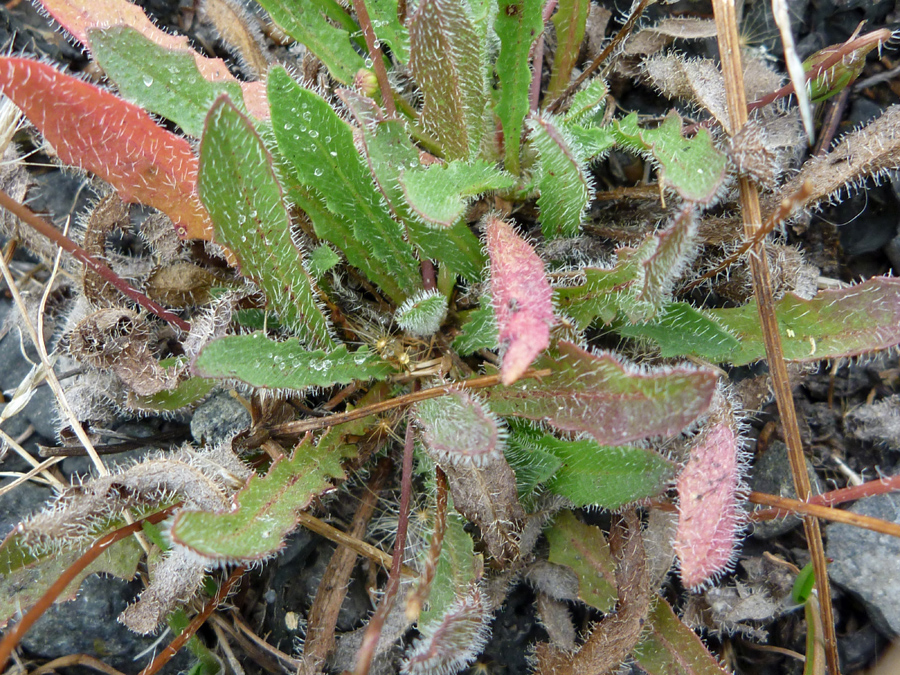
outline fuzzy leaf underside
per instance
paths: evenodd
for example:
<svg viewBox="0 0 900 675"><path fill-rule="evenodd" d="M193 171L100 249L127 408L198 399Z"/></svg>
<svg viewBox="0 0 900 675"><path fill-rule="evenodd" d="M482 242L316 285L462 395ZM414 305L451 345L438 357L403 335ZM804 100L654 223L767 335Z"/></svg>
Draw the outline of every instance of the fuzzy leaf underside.
<svg viewBox="0 0 900 675"><path fill-rule="evenodd" d="M584 38L590 0L560 0L556 14L551 18L556 30L557 46L554 55L551 77L546 96L548 101L555 99L568 85L581 48L581 44Z"/></svg>
<svg viewBox="0 0 900 675"><path fill-rule="evenodd" d="M520 169L520 148L525 116L529 109L529 93L532 75L528 57L533 43L543 29L541 1L535 0L498 0L498 11L495 23L495 29L500 42L500 49L495 66L499 85L499 95L495 108L503 130L505 153L505 167L511 173L518 174Z"/></svg>
<svg viewBox="0 0 900 675"><path fill-rule="evenodd" d="M422 0L410 20L410 67L414 78L422 90L423 104L420 120L423 127L438 140L448 159L465 159L477 152L484 130L483 116L487 101L484 66L487 61L466 0Z"/></svg>
<svg viewBox="0 0 900 675"><path fill-rule="evenodd" d="M613 511L631 503L658 495L666 490L674 474L672 463L650 449L627 446L610 447L601 445L590 439L568 441L559 439L549 434L545 434L531 441L532 446L540 452L555 457L561 465L546 483L547 490L566 498L576 507L596 506Z"/></svg>
<svg viewBox="0 0 900 675"><path fill-rule="evenodd" d="M510 432L504 454L516 476L517 489L520 500L529 512L533 512L537 497L543 490L542 485L553 478L564 462L553 454L540 448L535 441L545 434L528 423L520 420L509 420Z"/></svg>
<svg viewBox="0 0 900 675"><path fill-rule="evenodd" d="M621 145L643 154L649 153L658 165L660 172L660 182L673 189L686 200L703 204L709 203L715 199L726 177L727 159L723 153L714 147L709 132L701 128L693 138L687 139L682 134L682 120L676 112L668 115L663 123L655 129L643 129L639 127L637 114L633 113L614 123L617 140Z"/></svg>
<svg viewBox="0 0 900 675"><path fill-rule="evenodd" d="M68 32L77 41L90 48L89 32L93 29L103 29L118 26L128 26L166 50L190 53L202 77L212 83L234 83L241 87L244 101L249 112L258 119L268 118L269 114L264 85L260 82L239 82L231 73L227 65L222 59L206 57L193 50L186 36L168 34L154 25L139 6L124 0L39 0L44 10Z"/></svg>
<svg viewBox="0 0 900 675"><path fill-rule="evenodd" d="M410 43L408 30L401 23L398 17L397 0L365 0L365 4L369 14L377 39L388 44L394 57L403 64L408 63Z"/></svg>
<svg viewBox="0 0 900 675"><path fill-rule="evenodd" d="M349 33L346 26L337 26L329 22L325 13L327 0L259 0L259 4L268 12L274 22L287 34L298 42L304 45L322 61L335 79L344 84L351 84L357 72L365 66L363 59L352 47ZM339 7L330 9L334 11L344 11Z"/></svg>
<svg viewBox="0 0 900 675"><path fill-rule="evenodd" d="M46 64L26 59L0 57L0 90L15 103L55 149L61 161L92 172L112 185L126 202L136 202L157 208L171 217L181 237L209 239L212 231L209 217L197 193L198 162L188 142L157 125L142 109L77 78L62 74Z"/></svg>
<svg viewBox="0 0 900 675"><path fill-rule="evenodd" d="M328 210L336 214L349 230L329 241L347 254L351 264L358 266L347 245L346 238L355 238L369 260L368 266L379 266L384 276L394 278L402 296L391 295L391 299L399 304L422 286L412 247L405 241L401 225L392 219L380 194L373 184L368 171L354 146L352 130L321 97L297 84L283 68L275 68L269 73L268 85L274 133L280 150L291 164L299 182L323 195ZM390 294L390 287L381 289Z"/></svg>
<svg viewBox="0 0 900 675"><path fill-rule="evenodd" d="M540 196L537 203L539 208L542 232L546 238L573 237L580 233L582 217L592 193L592 187L585 170L583 152L555 118L531 115L529 121L532 141L540 156L540 177L538 181Z"/></svg>
<svg viewBox="0 0 900 675"><path fill-rule="evenodd" d="M526 380L509 387L496 387L486 393L492 409L498 415L519 417L546 422L562 430L588 432L599 444L617 444L654 436L668 436L679 432L708 410L715 389L717 378L714 371L685 366L655 369L641 369L625 365L609 353L593 354L567 342L559 342L558 356L543 356L534 364L535 368L550 368L551 374L538 380Z"/></svg>
<svg viewBox="0 0 900 675"><path fill-rule="evenodd" d="M356 380L383 379L393 372L393 368L376 354L370 352L364 347L355 352L348 352L344 344L330 352L310 351L295 340L276 342L267 338L262 332L249 335L228 336L214 340L204 346L193 365L194 371L199 377L221 379L236 379L256 387L301 390L314 386L327 387L336 384L347 384Z"/></svg>
<svg viewBox="0 0 900 675"><path fill-rule="evenodd" d="M775 303L775 310L786 359L800 363L830 358L855 356L891 347L900 343L900 278L875 277L853 287L822 291L809 301L789 293ZM754 300L742 307L704 310L696 310L682 303L671 304L652 323L617 327L618 333L631 337L646 337L658 343L664 356L695 356L712 361L742 365L765 358L765 348L759 325L756 304Z"/></svg>
<svg viewBox="0 0 900 675"><path fill-rule="evenodd" d="M275 174L271 157L250 122L224 97L219 99L209 114L201 145L200 192L215 227L214 239L237 256L241 273L258 284L281 321L311 347L331 348L335 344L331 337L329 323L317 304L315 283L305 267L303 254L292 239L290 217L285 207L282 190Z"/></svg>
<svg viewBox="0 0 900 675"><path fill-rule="evenodd" d="M505 431L488 409L468 393L461 391L450 391L447 395L420 402L415 407L415 417L421 429L427 453L438 463L471 464L486 465L502 456L503 451Z"/></svg>
<svg viewBox="0 0 900 675"><path fill-rule="evenodd" d="M175 51L158 45L131 27L116 26L101 30L93 29L89 31L92 51L97 62L116 84L121 95L149 111L174 122L187 134L197 138L201 138L207 113L219 95L226 93L237 106L243 105L243 96L239 83L231 81L210 82L202 76L191 53L186 51Z"/></svg>
<svg viewBox="0 0 900 675"><path fill-rule="evenodd" d="M499 170L490 161L478 160L468 163L456 160L444 166L435 164L423 169L400 172L399 179L407 204L422 220L436 228L448 228L461 219L465 214L468 203L468 199L487 191L502 189L511 187L514 181L513 177Z"/></svg>
<svg viewBox="0 0 900 675"><path fill-rule="evenodd" d="M550 343L550 328L554 322L552 299L552 289L545 273L543 262L531 246L515 232L512 226L497 217L491 216L485 225L486 246L490 257L492 304L497 325L501 357L501 380L506 385L515 382Z"/></svg>
<svg viewBox="0 0 900 675"><path fill-rule="evenodd" d="M453 272L472 282L480 281L485 259L479 240L461 219L449 227L436 229L421 221L408 205L400 180L401 175L420 166L418 152L411 142L405 126L399 120L383 119L371 100L345 90L338 92L359 123L364 156L372 176L394 215L405 224L411 241L426 258L439 260Z"/></svg>
<svg viewBox="0 0 900 675"><path fill-rule="evenodd" d="M437 290L423 291L408 299L397 311L394 318L400 328L414 336L427 337L437 333L446 317L448 309L447 297Z"/></svg>
<svg viewBox="0 0 900 675"><path fill-rule="evenodd" d="M84 553L86 547L72 548L36 555L22 541L22 535L12 532L0 545L0 628L4 627L8 621L35 604L55 581ZM60 596L57 602L63 602L74 598L83 580L92 574L109 574L129 581L134 577L143 552L136 540L130 537L116 543L78 574ZM106 532L98 532L98 537Z"/></svg>
<svg viewBox="0 0 900 675"><path fill-rule="evenodd" d="M680 620L665 599L657 596L655 604L651 608L641 640L630 655L641 669L649 675L725 675L726 671L719 666L717 660L707 649L697 634Z"/></svg>
<svg viewBox="0 0 900 675"><path fill-rule="evenodd" d="M493 309L490 303L490 298L483 297L478 308L468 311L465 321L458 336L454 339L452 346L460 355L467 356L481 349L496 349L499 344L498 329Z"/></svg>
<svg viewBox="0 0 900 675"><path fill-rule="evenodd" d="M561 512L552 526L545 532L550 548L548 560L552 563L566 566L572 569L578 577L578 598L587 604L605 613L613 609L617 599L617 586L615 576L616 565L602 531L598 527L581 523L571 511L566 510Z"/></svg>
<svg viewBox="0 0 900 675"><path fill-rule="evenodd" d="M307 441L296 446L290 459L285 457L273 463L265 476L253 476L234 499L231 511L220 513L197 511L182 511L176 516L170 531L170 536L174 544L185 547L205 558L218 562L255 561L270 557L282 547L284 538L296 525L296 513L307 507L312 500L331 486L331 480L346 477L340 463L349 447L341 443L313 445Z"/></svg>

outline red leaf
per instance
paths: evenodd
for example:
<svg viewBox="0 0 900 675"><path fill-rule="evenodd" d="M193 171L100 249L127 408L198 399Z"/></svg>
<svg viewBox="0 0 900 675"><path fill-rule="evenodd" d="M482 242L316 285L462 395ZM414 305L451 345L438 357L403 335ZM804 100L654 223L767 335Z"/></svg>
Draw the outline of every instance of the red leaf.
<svg viewBox="0 0 900 675"><path fill-rule="evenodd" d="M190 47L187 37L168 34L154 25L140 7L124 0L39 0L44 10L80 43L89 47L88 31L93 28L101 29L116 26L129 26L160 46L173 50L188 51L194 56L198 69L204 78L212 82L238 80L231 74L224 60L203 56ZM270 118L264 82L241 82L246 109L255 117L261 119Z"/></svg>
<svg viewBox="0 0 900 675"><path fill-rule="evenodd" d="M126 202L136 202L157 208L171 218L180 236L209 240L212 230L208 215L197 194L198 161L188 141L160 127L142 109L84 81L58 72L49 65L21 58L0 58L0 90L14 102L54 148L62 162L90 171L110 183Z"/></svg>
<svg viewBox="0 0 900 675"><path fill-rule="evenodd" d="M680 561L682 581L686 587L692 588L703 585L728 568L734 559L737 534L743 522L738 504L743 466L740 456L740 441L730 406L720 399L713 420L692 448L690 458L677 481L680 515L674 547Z"/></svg>
<svg viewBox="0 0 900 675"><path fill-rule="evenodd" d="M524 373L539 353L549 345L550 328L553 324L552 289L544 271L543 262L528 243L518 236L513 228L498 217L490 216L486 224L486 241L490 258L492 301L498 327L501 359L501 381L507 385L512 384Z"/></svg>

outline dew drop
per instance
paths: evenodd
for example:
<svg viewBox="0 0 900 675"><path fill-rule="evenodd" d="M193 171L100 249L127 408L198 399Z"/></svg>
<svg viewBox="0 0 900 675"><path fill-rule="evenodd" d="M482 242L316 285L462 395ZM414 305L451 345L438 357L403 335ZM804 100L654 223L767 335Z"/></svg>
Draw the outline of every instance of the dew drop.
<svg viewBox="0 0 900 675"><path fill-rule="evenodd" d="M312 138L316 138L319 136L319 132L318 131L313 129L309 131L309 136Z"/></svg>
<svg viewBox="0 0 900 675"><path fill-rule="evenodd" d="M321 177L323 174L323 173L322 169L318 168L317 167L314 171L314 175L317 177Z"/></svg>
<svg viewBox="0 0 900 675"><path fill-rule="evenodd" d="M154 80L150 75L144 75L142 79L145 86L149 87L153 84Z"/></svg>

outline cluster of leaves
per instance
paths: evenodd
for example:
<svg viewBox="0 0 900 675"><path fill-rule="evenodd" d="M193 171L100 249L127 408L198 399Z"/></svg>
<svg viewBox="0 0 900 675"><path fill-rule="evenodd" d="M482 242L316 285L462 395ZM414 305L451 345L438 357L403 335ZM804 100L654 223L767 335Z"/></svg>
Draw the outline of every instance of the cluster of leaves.
<svg viewBox="0 0 900 675"><path fill-rule="evenodd" d="M311 503L386 444L380 411L407 405L423 485L444 475L456 515L437 518L430 546L410 544L425 611L415 619L422 637L405 658L407 673L451 673L471 662L487 639L491 610L503 600L484 580L479 559L486 556L496 578L525 574L538 591L539 609L553 641L537 649L540 672L599 672L630 657L647 672L721 672L716 662L655 591L676 553L685 586L701 587L729 568L739 530L742 465L739 417L712 364L748 364L766 356L754 301L703 307L678 298L681 287L719 252L706 234L709 208L730 198L734 175L767 176L776 197L790 197L809 179L801 207L830 198L869 175L897 168L896 108L779 187L777 167L797 138L795 118L786 109L760 108L751 123L767 130L756 146L721 143L703 124L690 129L674 111L656 125L608 114L606 81L596 76L568 93L591 3L561 0L552 20L558 45L542 108L530 56L543 51L544 7L531 0L423 0L410 7L392 0L358 0L351 11L325 0L259 0L275 25L307 50L298 70L268 63L258 37L228 2L232 23L218 29L260 81L238 82L220 61L198 55L184 40L162 33L126 0L42 0L45 11L88 50L117 94L30 58L0 57L0 86L64 164L84 169L109 186L80 234L88 254L106 261L106 234L129 227L127 203L139 203L159 211L141 227L154 259L141 278L145 294L191 322L175 340L159 320L126 303L87 270L66 331L70 352L88 371L69 386L81 423L109 414L189 411L217 387L237 387L254 411L253 427L222 447L183 449L72 488L10 535L1 548L3 622L16 611L9 592L28 578L42 588L95 537L114 528L123 510L146 513L181 503L167 522L149 588L121 619L137 632L150 632L199 591L207 569L271 558ZM880 277L850 288L801 297L797 270L787 272L777 312L787 359L805 361L861 354L900 343L900 285ZM549 252L580 249L596 188L591 168L614 147L647 159L670 206L622 247L577 263ZM670 39L709 33L671 21L644 30L643 72L664 94L689 100L729 131L721 75L713 62L691 62L661 51ZM676 478L681 510L673 541L650 554L632 504L666 495ZM363 413L308 427L289 418L287 402L322 402L321 394L345 385ZM564 602L578 600L609 616L578 638ZM568 510L588 506L622 512L608 538ZM99 569L127 576L137 564L138 550L126 539ZM778 77L751 60L759 95L778 88ZM594 350L589 341L613 335L622 347L616 353ZM287 449L282 445L303 430L331 426ZM549 559L534 547L542 530L550 546ZM481 366L488 378L467 380Z"/></svg>

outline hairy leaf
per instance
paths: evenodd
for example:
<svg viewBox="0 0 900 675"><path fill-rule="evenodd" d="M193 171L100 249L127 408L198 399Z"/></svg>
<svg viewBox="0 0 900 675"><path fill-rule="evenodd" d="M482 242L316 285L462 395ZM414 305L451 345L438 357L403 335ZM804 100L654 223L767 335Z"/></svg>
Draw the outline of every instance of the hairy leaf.
<svg viewBox="0 0 900 675"><path fill-rule="evenodd" d="M529 121L532 141L540 156L540 167L538 183L540 194L538 201L542 231L547 238L576 236L580 231L582 217L593 191L590 179L585 172L585 159L583 151L558 122L556 118L531 115Z"/></svg>
<svg viewBox="0 0 900 675"><path fill-rule="evenodd" d="M830 358L855 356L891 347L900 343L900 279L875 277L853 287L822 291L809 301L789 293L776 303L775 309L786 358L792 361L807 362ZM667 356L694 355L708 360L742 365L765 358L765 347L758 321L756 304L754 300L742 307L704 310L695 310L681 303L670 305L651 323L616 327L617 331L625 336L649 338L658 344Z"/></svg>
<svg viewBox="0 0 900 675"><path fill-rule="evenodd" d="M419 624L424 625L440 619L448 610L455 599L458 589L466 587L475 580L475 557L472 538L465 530L465 520L451 510L447 515L447 522L440 555L428 598L427 607L419 614Z"/></svg>
<svg viewBox="0 0 900 675"><path fill-rule="evenodd" d="M500 42L500 49L495 66L499 85L499 96L494 109L500 120L504 136L505 166L510 173L518 174L520 170L520 149L525 117L529 109L529 93L532 77L532 72L529 63L529 56L532 45L543 29L542 16L542 3L538 0L498 0L498 11L495 23L495 29Z"/></svg>
<svg viewBox="0 0 900 675"><path fill-rule="evenodd" d="M500 416L512 416L544 421L562 430L588 432L601 444L620 443L655 436L668 436L679 432L705 412L710 405L717 381L715 371L685 366L667 368L643 369L625 364L610 354L588 352L568 342L560 342L557 356L543 356L534 364L535 368L548 368L553 372L539 380L527 380L510 387L496 387L487 393L493 411Z"/></svg>
<svg viewBox="0 0 900 675"><path fill-rule="evenodd" d="M489 297L482 297L479 308L469 311L463 324L459 335L454 339L452 346L459 354L465 356L473 353L481 349L496 349L499 345L498 331L495 314Z"/></svg>
<svg viewBox="0 0 900 675"><path fill-rule="evenodd" d="M197 403L207 396L215 386L215 382L197 377L188 377L169 390L163 390L151 395L142 395L129 394L127 402L128 407L134 410L166 412L172 412L186 408ZM158 365L169 368L180 366L183 358L161 360Z"/></svg>
<svg viewBox="0 0 900 675"><path fill-rule="evenodd" d="M331 479L341 479L345 477L340 461L345 458L348 446L341 443L330 444L321 442L314 446L305 440L295 448L290 458L285 457L273 463L265 476L253 476L242 490L235 495L231 509L225 512L185 511L178 512L170 531L170 536L174 544L185 547L212 562L253 562L272 556L282 547L284 538L296 526L296 513L307 507L312 500L331 486Z"/></svg>
<svg viewBox="0 0 900 675"><path fill-rule="evenodd" d="M354 31L352 20L338 3L327 0L260 0L259 4L268 12L274 22L287 34L305 46L321 60L335 79L344 84L351 84L358 71L364 67L364 60L353 48L350 41L350 31ZM327 20L330 18L338 20L341 25L335 25Z"/></svg>
<svg viewBox="0 0 900 675"><path fill-rule="evenodd" d="M551 77L546 96L548 100L554 100L569 84L573 67L576 63L584 37L588 11L591 4L589 0L560 0L556 14L551 18L556 30L557 46L554 55Z"/></svg>
<svg viewBox="0 0 900 675"><path fill-rule="evenodd" d="M380 41L388 44L394 57L403 64L408 63L410 45L408 29L400 21L398 17L398 0L366 0L365 5L368 10L376 36Z"/></svg>
<svg viewBox="0 0 900 675"><path fill-rule="evenodd" d="M183 50L177 51L161 47L131 27L117 26L101 30L93 29L89 32L92 51L97 62L118 87L120 94L149 111L175 122L186 134L199 138L202 134L207 113L219 95L227 93L235 104L242 105L243 99L239 83L232 81L211 82L202 77L192 53Z"/></svg>
<svg viewBox="0 0 900 675"><path fill-rule="evenodd" d="M317 304L315 283L305 266L304 255L292 239L290 217L285 207L282 190L274 171L271 157L250 123L226 97L221 97L209 113L201 144L200 193L215 226L214 240L226 247L237 257L242 274L258 284L281 321L311 347L330 348L334 346L328 321Z"/></svg>
<svg viewBox="0 0 900 675"><path fill-rule="evenodd" d="M611 554L605 537L599 528L582 522L569 510L560 513L551 527L544 532L550 546L549 561L572 569L578 577L578 598L587 604L605 613L613 609L617 598L615 571L616 564Z"/></svg>
<svg viewBox="0 0 900 675"><path fill-rule="evenodd" d="M594 77L584 87L574 94L568 109L564 115L566 125L579 124L584 125L584 128L592 128L598 116L602 114L605 109L608 90L606 83L601 77Z"/></svg>
<svg viewBox="0 0 900 675"><path fill-rule="evenodd" d="M623 119L614 123L617 139L619 143L640 153L651 157L659 168L660 182L673 189L685 200L705 204L712 202L718 195L726 177L727 159L723 153L714 147L709 132L701 128L693 138L687 139L682 134L682 121L677 113L670 113L657 129L641 129L638 125L638 118L635 112Z"/></svg>
<svg viewBox="0 0 900 675"><path fill-rule="evenodd" d="M297 84L283 68L275 68L269 73L268 84L274 132L280 150L291 164L298 180L323 195L327 207L352 234L341 234L332 239L323 233L333 244L345 252L352 265L378 266L384 276L395 278L393 288L400 288L399 296L390 286L381 287L398 304L422 287L417 263L411 247L404 238L402 228L390 215L354 145L352 130L321 97ZM347 247L347 238L353 238L364 253L362 262Z"/></svg>
<svg viewBox="0 0 900 675"><path fill-rule="evenodd" d="M506 432L489 409L466 391L449 391L446 396L422 401L415 406L415 417L422 430L426 451L435 461L442 465L446 463L455 464L485 466L502 457Z"/></svg>
<svg viewBox="0 0 900 675"><path fill-rule="evenodd" d="M641 669L649 675L725 675L726 671L719 665L716 657L711 654L695 632L681 621L664 598L656 596L642 639L632 652L631 656Z"/></svg>
<svg viewBox="0 0 900 675"><path fill-rule="evenodd" d="M313 386L327 387L336 384L347 384L355 380L382 379L393 373L393 368L376 354L370 352L364 347L350 354L344 344L329 352L308 350L295 339L277 343L259 332L249 335L233 335L214 340L203 347L193 365L193 369L201 378L236 379L257 387L301 390Z"/></svg>
<svg viewBox="0 0 900 675"><path fill-rule="evenodd" d="M506 385L512 384L525 372L537 355L550 344L550 328L554 322L552 302L552 290L544 270L543 262L531 246L517 235L514 228L499 218L490 216L485 224L486 242L491 261L491 284L492 304L498 327L501 362L501 380Z"/></svg>
<svg viewBox="0 0 900 675"><path fill-rule="evenodd" d="M477 32L466 0L421 0L410 20L410 69L423 94L423 105L420 119L424 128L438 140L448 159L467 159L478 151L485 128L484 113L488 100L486 89L485 55L482 42Z"/></svg>
<svg viewBox="0 0 900 675"><path fill-rule="evenodd" d="M142 109L77 78L64 75L48 65L27 59L3 57L0 61L0 90L14 102L52 145L63 162L91 171L113 185L124 201L140 203L158 208L170 217L182 237L209 239L212 230L208 215L199 198L196 188L198 163L188 142L157 125Z"/></svg>
<svg viewBox="0 0 900 675"><path fill-rule="evenodd" d="M44 10L80 43L91 49L89 35L90 29L103 29L118 26L129 26L164 49L191 54L202 77L212 83L236 83L241 87L245 104L249 112L256 118L265 119L269 116L264 84L260 82L239 82L230 72L227 65L222 59L205 57L192 49L187 37L169 34L154 25L139 6L124 0L39 0Z"/></svg>
<svg viewBox="0 0 900 675"><path fill-rule="evenodd" d="M395 320L401 329L415 336L426 337L437 333L446 317L448 306L447 298L437 290L422 291L409 299L396 311Z"/></svg>

